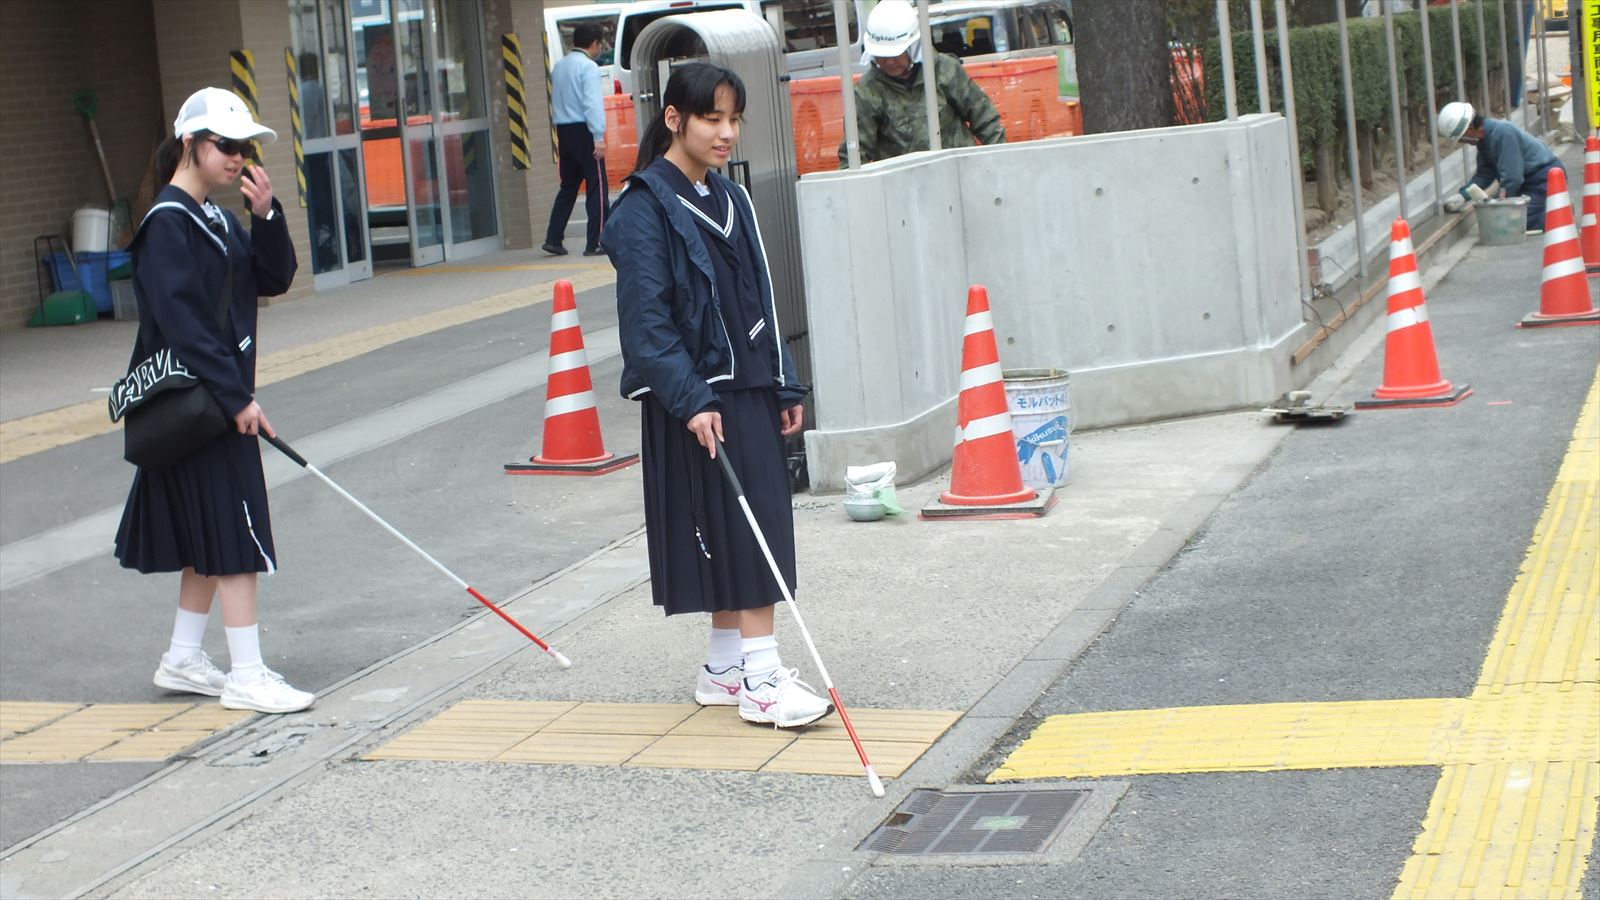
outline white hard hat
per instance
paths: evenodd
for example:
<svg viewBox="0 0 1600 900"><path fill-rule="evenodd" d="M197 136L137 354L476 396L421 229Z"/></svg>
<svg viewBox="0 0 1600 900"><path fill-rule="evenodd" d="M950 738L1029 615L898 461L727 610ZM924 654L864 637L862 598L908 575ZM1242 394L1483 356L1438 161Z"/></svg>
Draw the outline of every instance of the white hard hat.
<svg viewBox="0 0 1600 900"><path fill-rule="evenodd" d="M881 0L868 16L866 30L863 41L865 52L868 56L887 59L896 57L906 52L919 38L919 24L917 12L909 0Z"/></svg>
<svg viewBox="0 0 1600 900"><path fill-rule="evenodd" d="M264 139L269 142L276 139L275 131L255 121L244 101L230 90L208 87L195 92L184 102L174 123L174 135L180 138L203 130L224 138L237 139Z"/></svg>
<svg viewBox="0 0 1600 900"><path fill-rule="evenodd" d="M1453 142L1459 141L1475 119L1476 113L1472 105L1466 102L1456 101L1447 104L1439 111L1437 121L1437 131L1440 137Z"/></svg>

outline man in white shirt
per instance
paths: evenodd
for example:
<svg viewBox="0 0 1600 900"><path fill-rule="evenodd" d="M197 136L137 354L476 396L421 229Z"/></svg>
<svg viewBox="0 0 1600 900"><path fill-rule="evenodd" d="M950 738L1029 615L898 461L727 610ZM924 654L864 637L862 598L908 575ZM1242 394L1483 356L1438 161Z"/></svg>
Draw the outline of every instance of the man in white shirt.
<svg viewBox="0 0 1600 900"><path fill-rule="evenodd" d="M603 32L593 24L579 24L573 32L574 51L563 56L552 69L552 117L557 129L560 186L552 209L543 250L552 255L565 255L564 234L581 183L586 185L587 237L584 256L601 255L600 238L607 202L607 189L604 158L606 151L602 77L595 60L603 48Z"/></svg>

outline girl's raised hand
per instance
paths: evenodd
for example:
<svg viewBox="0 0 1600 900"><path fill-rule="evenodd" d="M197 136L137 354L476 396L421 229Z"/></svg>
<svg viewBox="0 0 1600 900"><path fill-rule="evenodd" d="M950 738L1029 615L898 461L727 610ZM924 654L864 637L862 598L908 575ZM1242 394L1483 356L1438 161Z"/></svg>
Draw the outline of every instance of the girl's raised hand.
<svg viewBox="0 0 1600 900"><path fill-rule="evenodd" d="M250 204L250 208L255 215L264 216L272 209L273 190L270 178L264 166L260 165L252 165L247 168L240 179L240 189Z"/></svg>

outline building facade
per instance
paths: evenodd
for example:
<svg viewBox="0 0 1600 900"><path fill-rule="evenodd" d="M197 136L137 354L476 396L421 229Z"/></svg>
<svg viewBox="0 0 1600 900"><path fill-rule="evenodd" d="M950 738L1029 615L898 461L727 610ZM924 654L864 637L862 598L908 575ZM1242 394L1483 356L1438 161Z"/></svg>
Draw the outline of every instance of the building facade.
<svg viewBox="0 0 1600 900"><path fill-rule="evenodd" d="M71 237L70 222L80 208L111 209L120 200L135 223L158 188L150 174L152 157L186 96L204 86L229 87L254 96L259 118L280 136L264 150L264 164L287 211L301 265L290 299L349 284L390 268L435 265L504 248L530 247L543 228L558 181L549 146L544 73L542 0L12 0L0 7L0 147L0 327L18 327L38 308L40 267L34 238L50 233ZM82 108L91 108L105 158L103 170ZM514 116L517 69L524 73L523 116ZM213 199L243 213L242 199L232 190ZM527 136L513 143L513 122L526 122Z"/></svg>

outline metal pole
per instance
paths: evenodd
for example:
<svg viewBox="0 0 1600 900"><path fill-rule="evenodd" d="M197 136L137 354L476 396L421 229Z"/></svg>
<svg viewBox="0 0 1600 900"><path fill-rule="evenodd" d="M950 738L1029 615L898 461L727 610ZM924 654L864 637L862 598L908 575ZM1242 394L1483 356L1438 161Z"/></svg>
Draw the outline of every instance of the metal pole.
<svg viewBox="0 0 1600 900"><path fill-rule="evenodd" d="M1464 57L1461 45L1461 36L1459 10L1459 0L1450 0L1456 86L1455 100L1464 102L1468 100L1466 93L1464 77ZM1475 159L1467 160L1468 154L1464 153L1462 157L1463 165L1463 177L1470 176Z"/></svg>
<svg viewBox="0 0 1600 900"><path fill-rule="evenodd" d="M1569 56L1573 85L1573 92L1569 100L1572 105L1575 134L1579 139L1589 136L1596 124L1591 121L1588 90L1585 86L1585 72L1583 55L1586 48L1583 36L1586 32L1587 11L1574 2L1568 4Z"/></svg>
<svg viewBox="0 0 1600 900"><path fill-rule="evenodd" d="M1518 62L1518 76L1520 80L1518 96L1518 105L1522 112L1522 124L1525 130L1529 124L1526 100L1526 76L1527 44L1526 24L1523 13L1524 5L1524 0L1513 0L1516 26Z"/></svg>
<svg viewBox="0 0 1600 900"><path fill-rule="evenodd" d="M1270 112L1269 75L1264 34L1264 15L1262 7L1262 0L1250 0L1250 6L1258 100L1258 111L1262 113Z"/></svg>
<svg viewBox="0 0 1600 900"><path fill-rule="evenodd" d="M1393 137L1396 157L1397 191L1401 218L1409 219L1409 206L1407 196L1407 178L1403 137L1403 122L1399 94L1399 87L1396 58L1396 47L1392 8L1394 0L1385 0L1382 9L1386 40L1389 88L1391 99Z"/></svg>
<svg viewBox="0 0 1600 900"><path fill-rule="evenodd" d="M1219 30L1219 43L1222 59L1226 115L1227 120L1237 119L1238 115L1233 54L1229 13L1227 0L1217 0L1217 15Z"/></svg>
<svg viewBox="0 0 1600 900"><path fill-rule="evenodd" d="M917 0L916 6L918 13L924 87L924 95L927 113L927 124L930 150L942 150L942 135L940 131L936 86L938 53L932 42L929 20L929 0Z"/></svg>
<svg viewBox="0 0 1600 900"><path fill-rule="evenodd" d="M1310 298L1310 268L1308 258L1308 243L1304 220L1303 173L1301 165L1293 82L1290 40L1287 24L1286 0L1275 0L1275 15L1285 112L1288 128L1292 194L1294 206L1301 293L1303 301Z"/></svg>
<svg viewBox="0 0 1600 900"><path fill-rule="evenodd" d="M1487 35L1484 10L1485 0L1479 0L1474 5L1476 13L1479 39L1480 70L1483 105L1486 115L1492 105L1489 85L1488 64Z"/></svg>
<svg viewBox="0 0 1600 900"><path fill-rule="evenodd" d="M1545 37L1546 33L1543 11L1537 3L1535 6L1533 34L1536 45L1538 88L1539 96L1539 126L1541 134L1550 131L1549 110L1547 99L1549 80Z"/></svg>
<svg viewBox="0 0 1600 900"><path fill-rule="evenodd" d="M1437 127L1437 118L1438 114L1433 59L1428 10L1425 6L1420 9L1421 40L1424 47L1423 58L1426 87L1425 91L1428 111L1427 131L1432 160L1436 215L1443 215L1442 177L1438 146Z"/></svg>
<svg viewBox="0 0 1600 900"><path fill-rule="evenodd" d="M1502 66L1505 74L1505 100L1506 120L1510 120L1514 105L1512 89L1513 69L1510 65L1510 51L1505 12L1505 0L1496 0L1496 5L1499 24L1500 44ZM1520 62L1515 76L1520 78Z"/></svg>
<svg viewBox="0 0 1600 900"><path fill-rule="evenodd" d="M1340 37L1341 64L1347 136L1347 144L1357 240L1357 263L1360 276L1365 280L1367 269L1364 217L1360 180L1355 111L1347 16L1344 2L1336 3L1338 28Z"/></svg>
<svg viewBox="0 0 1600 900"><path fill-rule="evenodd" d="M859 134L854 95L854 83L852 75L854 67L847 24L848 6L846 0L833 0L836 35L840 70L844 133L848 169L860 168Z"/></svg>

